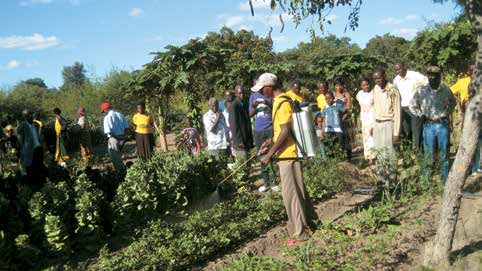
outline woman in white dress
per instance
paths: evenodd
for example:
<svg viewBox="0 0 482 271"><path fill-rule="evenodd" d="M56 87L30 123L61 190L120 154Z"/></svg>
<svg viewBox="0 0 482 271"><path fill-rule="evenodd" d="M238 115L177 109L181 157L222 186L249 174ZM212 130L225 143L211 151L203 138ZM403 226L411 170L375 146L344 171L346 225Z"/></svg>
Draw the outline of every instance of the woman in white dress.
<svg viewBox="0 0 482 271"><path fill-rule="evenodd" d="M362 133L363 141L364 155L365 159L369 161L373 158L373 154L371 149L373 148L373 130L375 119L374 120L373 98L373 94L371 86L371 82L369 78L365 77L366 78L362 78L360 84L361 90L357 93L356 98L360 106L360 117L362 125Z"/></svg>

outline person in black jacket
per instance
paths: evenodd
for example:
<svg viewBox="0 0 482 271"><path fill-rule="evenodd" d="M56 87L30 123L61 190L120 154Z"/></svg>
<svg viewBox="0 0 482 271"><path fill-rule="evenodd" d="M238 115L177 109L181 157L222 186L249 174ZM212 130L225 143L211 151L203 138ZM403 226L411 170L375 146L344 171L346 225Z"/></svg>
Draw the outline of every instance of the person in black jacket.
<svg viewBox="0 0 482 271"><path fill-rule="evenodd" d="M236 159L246 159L248 151L252 148L253 144L252 133L249 115L248 108L244 103L244 91L239 85L235 87L235 95L236 97L232 104L231 108L229 110L229 120L232 137L232 148L233 154Z"/></svg>

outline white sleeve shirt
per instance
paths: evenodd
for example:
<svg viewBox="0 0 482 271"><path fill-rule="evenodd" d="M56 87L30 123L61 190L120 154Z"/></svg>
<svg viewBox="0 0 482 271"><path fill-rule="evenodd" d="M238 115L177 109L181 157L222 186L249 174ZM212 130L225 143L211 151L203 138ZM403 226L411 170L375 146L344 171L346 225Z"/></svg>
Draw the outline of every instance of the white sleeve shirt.
<svg viewBox="0 0 482 271"><path fill-rule="evenodd" d="M408 70L406 75L403 79L401 76L397 75L392 83L396 86L400 93L401 99L401 107L409 107L410 103L417 88L424 86L428 84L428 78L419 72L413 71Z"/></svg>

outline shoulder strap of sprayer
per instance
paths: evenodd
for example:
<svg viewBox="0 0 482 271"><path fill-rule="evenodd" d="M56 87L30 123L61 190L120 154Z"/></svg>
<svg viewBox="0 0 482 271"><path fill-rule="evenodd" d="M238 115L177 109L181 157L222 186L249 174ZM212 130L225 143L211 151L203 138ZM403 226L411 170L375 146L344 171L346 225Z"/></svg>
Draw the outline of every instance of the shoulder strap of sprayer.
<svg viewBox="0 0 482 271"><path fill-rule="evenodd" d="M288 96L283 94L279 97L283 99L278 105L274 112L273 118L273 122L274 120L278 111L283 104L287 102L289 103L293 110L293 112L299 112L301 111L299 103L295 101ZM301 152L303 156L306 156L306 152L296 137L292 127L291 128L291 135L294 140L296 145ZM298 126L301 124L298 120ZM301 129L301 127L297 128Z"/></svg>

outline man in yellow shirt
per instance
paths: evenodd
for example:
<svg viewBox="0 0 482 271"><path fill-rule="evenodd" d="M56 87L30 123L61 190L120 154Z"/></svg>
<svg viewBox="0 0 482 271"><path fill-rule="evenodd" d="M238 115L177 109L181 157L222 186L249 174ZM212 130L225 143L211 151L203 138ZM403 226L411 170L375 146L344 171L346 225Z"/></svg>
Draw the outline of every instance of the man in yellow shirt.
<svg viewBox="0 0 482 271"><path fill-rule="evenodd" d="M301 104L303 101L304 103L304 99L301 95L301 84L297 82L293 84L292 90L289 91L285 94L292 99L292 100L297 101Z"/></svg>
<svg viewBox="0 0 482 271"><path fill-rule="evenodd" d="M308 239L310 231L316 227L315 221L317 217L304 185L302 171L300 162L296 160L297 156L297 149L294 137L291 131L292 118L293 108L287 96L277 85L277 77L273 74L265 73L260 76L257 83L264 88L271 88L274 98L272 118L273 118L273 139L267 140L260 149L259 155L266 154L260 159L263 164L267 164L273 156L278 162L280 173L283 200L288 217L288 231L292 238L299 241L304 241ZM293 240L289 240L289 244L293 244Z"/></svg>
<svg viewBox="0 0 482 271"><path fill-rule="evenodd" d="M471 82L471 79L475 69L475 64L470 64L466 72L466 76L462 78L459 79L455 84L450 87L451 92L453 93L457 101L459 106L462 113L462 115L465 111L465 107L469 97L469 86Z"/></svg>
<svg viewBox="0 0 482 271"><path fill-rule="evenodd" d="M326 82L325 81L321 81L319 85L319 94L317 98L317 105L321 113L323 111L327 104L325 97L325 96L328 92L328 86Z"/></svg>

